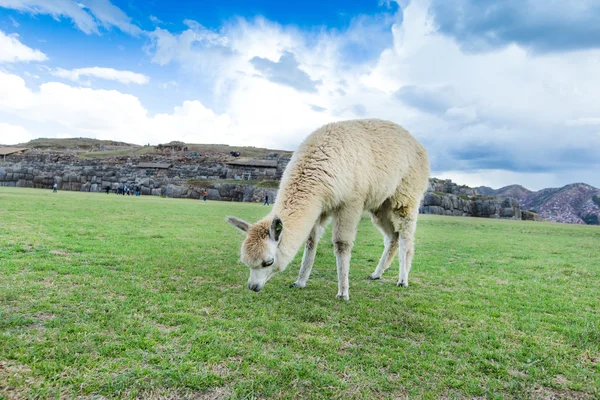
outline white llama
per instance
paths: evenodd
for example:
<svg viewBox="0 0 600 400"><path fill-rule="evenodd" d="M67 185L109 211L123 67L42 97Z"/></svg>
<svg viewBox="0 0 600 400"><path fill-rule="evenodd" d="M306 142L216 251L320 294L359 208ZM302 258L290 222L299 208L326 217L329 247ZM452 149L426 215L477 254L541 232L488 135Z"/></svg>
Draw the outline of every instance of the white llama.
<svg viewBox="0 0 600 400"><path fill-rule="evenodd" d="M227 221L247 234L241 249L241 260L251 269L247 288L258 292L271 277L286 268L304 242L306 243L298 279L291 286L305 287L312 268L319 239L328 220L333 217L333 242L337 265L338 285L338 298L349 299L349 264L357 227L363 211L370 211L373 222L384 235L385 248L376 269L369 277L377 280L390 265L395 255L399 250L400 266L398 286L408 286L408 277L414 254L414 240L419 204L428 183L429 163L426 150L403 127L388 121L371 119L346 121L325 125L308 136L295 152L283 175L275 205L270 213L254 225L230 216Z"/></svg>

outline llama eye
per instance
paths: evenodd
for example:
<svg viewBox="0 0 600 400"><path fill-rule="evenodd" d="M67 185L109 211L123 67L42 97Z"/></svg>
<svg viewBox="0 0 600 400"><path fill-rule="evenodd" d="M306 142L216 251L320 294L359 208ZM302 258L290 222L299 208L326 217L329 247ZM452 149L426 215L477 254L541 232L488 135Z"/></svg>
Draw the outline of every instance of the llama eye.
<svg viewBox="0 0 600 400"><path fill-rule="evenodd" d="M265 267L271 266L274 262L274 260L272 259L268 261L263 261L262 264L263 269Z"/></svg>

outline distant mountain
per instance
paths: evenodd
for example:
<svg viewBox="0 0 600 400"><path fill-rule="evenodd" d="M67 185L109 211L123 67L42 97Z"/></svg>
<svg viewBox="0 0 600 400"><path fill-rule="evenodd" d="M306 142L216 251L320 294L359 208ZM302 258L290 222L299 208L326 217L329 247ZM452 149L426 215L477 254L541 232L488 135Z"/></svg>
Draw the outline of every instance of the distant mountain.
<svg viewBox="0 0 600 400"><path fill-rule="evenodd" d="M520 185L511 185L498 189L496 193L496 196L504 198L505 197L510 197L518 199L520 201L528 198L534 193Z"/></svg>
<svg viewBox="0 0 600 400"><path fill-rule="evenodd" d="M474 188L481 195L486 196L490 196L502 198L507 198L509 197L517 199L522 205L524 200L528 199L534 192L527 189L520 185L509 185L511 186L506 186L499 189L494 189L490 187L483 186Z"/></svg>
<svg viewBox="0 0 600 400"><path fill-rule="evenodd" d="M493 197L491 196L495 196L496 190L490 187L484 186L479 186L481 187L476 187L474 188L477 192L479 195Z"/></svg>
<svg viewBox="0 0 600 400"><path fill-rule="evenodd" d="M600 225L600 189L583 183L576 183L559 188L548 188L535 192L518 185L507 186L497 190L487 187L479 187L475 189L482 195L503 198L511 197L518 200L523 210L535 210L544 219L559 222L581 224L587 224Z"/></svg>

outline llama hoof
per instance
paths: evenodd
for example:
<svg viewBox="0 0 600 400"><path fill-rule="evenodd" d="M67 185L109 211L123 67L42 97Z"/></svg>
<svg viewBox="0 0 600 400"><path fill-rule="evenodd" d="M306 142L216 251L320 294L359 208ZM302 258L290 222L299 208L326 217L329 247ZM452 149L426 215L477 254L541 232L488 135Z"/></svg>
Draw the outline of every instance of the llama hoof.
<svg viewBox="0 0 600 400"><path fill-rule="evenodd" d="M342 299L346 301L349 301L349 295L337 294L336 298Z"/></svg>
<svg viewBox="0 0 600 400"><path fill-rule="evenodd" d="M397 284L397 286L402 287L408 287L408 282L402 281L398 281Z"/></svg>
<svg viewBox="0 0 600 400"><path fill-rule="evenodd" d="M375 275L377 274L373 273L368 276L368 279L373 280L379 280L381 276L379 275Z"/></svg>
<svg viewBox="0 0 600 400"><path fill-rule="evenodd" d="M290 284L289 288L290 287L291 288L297 287L295 288L303 288L307 285L304 283L304 284L297 281Z"/></svg>

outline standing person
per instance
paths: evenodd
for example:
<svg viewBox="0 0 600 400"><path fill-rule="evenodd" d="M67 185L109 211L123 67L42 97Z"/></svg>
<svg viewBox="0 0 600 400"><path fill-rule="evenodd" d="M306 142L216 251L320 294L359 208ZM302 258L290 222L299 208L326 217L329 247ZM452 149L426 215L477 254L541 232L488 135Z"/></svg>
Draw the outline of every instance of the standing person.
<svg viewBox="0 0 600 400"><path fill-rule="evenodd" d="M127 189L126 185L123 185L123 189L122 187L123 193L122 191L123 196L125 196Z"/></svg>
<svg viewBox="0 0 600 400"><path fill-rule="evenodd" d="M137 184L135 188L136 196L140 196L140 186L138 185Z"/></svg>
<svg viewBox="0 0 600 400"><path fill-rule="evenodd" d="M56 193L57 191L57 183L54 183L53 188L53 193Z"/></svg>
<svg viewBox="0 0 600 400"><path fill-rule="evenodd" d="M108 184L105 189L107 195L108 195L110 191L110 187Z"/></svg>
<svg viewBox="0 0 600 400"><path fill-rule="evenodd" d="M207 192L205 189L203 192L203 201L206 202L207 198Z"/></svg>
<svg viewBox="0 0 600 400"><path fill-rule="evenodd" d="M269 200L268 195L269 194L265 193L265 197L263 205L269 205Z"/></svg>

